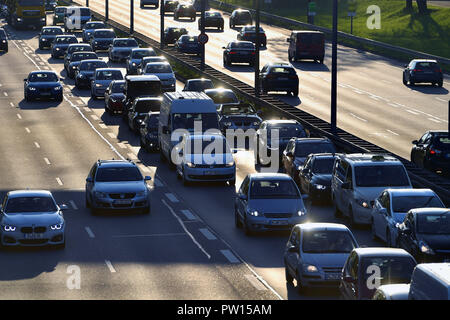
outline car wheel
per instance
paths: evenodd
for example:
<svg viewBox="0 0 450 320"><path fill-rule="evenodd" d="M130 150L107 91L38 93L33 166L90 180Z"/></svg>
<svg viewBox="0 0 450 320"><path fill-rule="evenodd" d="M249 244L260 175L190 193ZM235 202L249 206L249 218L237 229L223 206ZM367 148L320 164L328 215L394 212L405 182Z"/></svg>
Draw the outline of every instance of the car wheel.
<svg viewBox="0 0 450 320"><path fill-rule="evenodd" d="M405 76L404 73L402 79L403 77L403 84L406 85L407 85L407 81Z"/></svg>
<svg viewBox="0 0 450 320"><path fill-rule="evenodd" d="M292 284L293 280L293 279L292 275L289 272L286 266L285 267L285 278L287 283Z"/></svg>
<svg viewBox="0 0 450 320"><path fill-rule="evenodd" d="M57 99L58 102L62 102L63 100L63 95L61 94Z"/></svg>
<svg viewBox="0 0 450 320"><path fill-rule="evenodd" d="M236 208L235 209L235 214L234 212L235 222L235 227L240 229L241 227L242 229L242 222L240 220L239 215Z"/></svg>
<svg viewBox="0 0 450 320"><path fill-rule="evenodd" d="M182 181L184 186L188 186L190 185L190 181L187 180L185 174L184 170L183 169L182 177Z"/></svg>
<svg viewBox="0 0 450 320"><path fill-rule="evenodd" d="M410 79L409 83L410 85L411 86L415 86L415 82L414 81Z"/></svg>
<svg viewBox="0 0 450 320"><path fill-rule="evenodd" d="M87 194L85 197L85 204L86 208L90 208L90 202L88 200Z"/></svg>
<svg viewBox="0 0 450 320"><path fill-rule="evenodd" d="M437 83L438 87L442 87L443 85L443 80L441 80Z"/></svg>
<svg viewBox="0 0 450 320"><path fill-rule="evenodd" d="M374 220L372 218L371 225L371 234L372 240L377 240L378 236L377 238L376 232Z"/></svg>
<svg viewBox="0 0 450 320"><path fill-rule="evenodd" d="M252 236L253 234L253 233L249 227L247 223L246 218L243 223L244 232L246 236Z"/></svg>
<svg viewBox="0 0 450 320"><path fill-rule="evenodd" d="M306 290L305 291L305 287L302 284L300 280L300 277L297 270L296 275L296 281L297 283L296 288L298 293L300 294L304 294Z"/></svg>

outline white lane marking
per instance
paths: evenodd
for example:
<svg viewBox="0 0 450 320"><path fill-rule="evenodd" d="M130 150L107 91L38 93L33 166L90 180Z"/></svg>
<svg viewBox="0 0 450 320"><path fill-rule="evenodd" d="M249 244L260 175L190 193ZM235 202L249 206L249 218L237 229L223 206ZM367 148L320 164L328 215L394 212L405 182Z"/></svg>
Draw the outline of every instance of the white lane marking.
<svg viewBox="0 0 450 320"><path fill-rule="evenodd" d="M48 158L44 157L44 160L48 166L49 165L51 164Z"/></svg>
<svg viewBox="0 0 450 320"><path fill-rule="evenodd" d="M398 105L393 103L389 103L387 104L393 107L397 108L400 106Z"/></svg>
<svg viewBox="0 0 450 320"><path fill-rule="evenodd" d="M96 121L100 119L94 114L90 116L92 117L91 118Z"/></svg>
<svg viewBox="0 0 450 320"><path fill-rule="evenodd" d="M186 210L181 210L181 213L189 220L196 220L196 218L192 213L190 210L184 209Z"/></svg>
<svg viewBox="0 0 450 320"><path fill-rule="evenodd" d="M360 117L352 113L350 113L351 116L355 118L364 122L367 122L367 120Z"/></svg>
<svg viewBox="0 0 450 320"><path fill-rule="evenodd" d="M113 133L109 132L107 133L109 137L114 138L116 138L116 135Z"/></svg>
<svg viewBox="0 0 450 320"><path fill-rule="evenodd" d="M399 136L399 134L395 133L395 132L388 129L385 130L397 136Z"/></svg>
<svg viewBox="0 0 450 320"><path fill-rule="evenodd" d="M374 100L379 101L379 99L374 96L369 96L370 98Z"/></svg>
<svg viewBox="0 0 450 320"><path fill-rule="evenodd" d="M22 119L22 116L19 114L17 114L18 119Z"/></svg>
<svg viewBox="0 0 450 320"><path fill-rule="evenodd" d="M446 100L436 97L435 98L435 99L440 101L443 102L448 102Z"/></svg>
<svg viewBox="0 0 450 320"><path fill-rule="evenodd" d="M25 130L27 133L31 133L30 129L27 127L26 126Z"/></svg>
<svg viewBox="0 0 450 320"><path fill-rule="evenodd" d="M7 98L8 94L7 91L6 93L5 91L4 94Z"/></svg>
<svg viewBox="0 0 450 320"><path fill-rule="evenodd" d="M95 235L90 228L91 227L86 226L85 229L88 234L90 238L95 238Z"/></svg>
<svg viewBox="0 0 450 320"><path fill-rule="evenodd" d="M111 262L109 260L105 260L105 262L108 268L111 273L115 273L116 271L113 266Z"/></svg>
<svg viewBox="0 0 450 320"><path fill-rule="evenodd" d="M224 250L220 250L220 251L227 259L230 263L238 263L240 262L236 257L230 250L226 249Z"/></svg>
<svg viewBox="0 0 450 320"><path fill-rule="evenodd" d="M265 291L268 289L253 275L245 275L245 278L259 291Z"/></svg>
<svg viewBox="0 0 450 320"><path fill-rule="evenodd" d="M84 107L85 112L91 112L92 110L88 107Z"/></svg>
<svg viewBox="0 0 450 320"><path fill-rule="evenodd" d="M38 142L34 142L34 143L36 147L36 148L40 148L40 146Z"/></svg>
<svg viewBox="0 0 450 320"><path fill-rule="evenodd" d="M56 177L56 180L59 185L62 186L63 184L62 180L58 177Z"/></svg>
<svg viewBox="0 0 450 320"><path fill-rule="evenodd" d="M200 228L199 231L209 240L217 240L217 238L206 228Z"/></svg>
<svg viewBox="0 0 450 320"><path fill-rule="evenodd" d="M153 183L154 181L154 185L156 185L158 187L162 187L164 186L162 182L158 179L154 178Z"/></svg>
<svg viewBox="0 0 450 320"><path fill-rule="evenodd" d="M209 259L211 259L211 257L206 251L195 238L187 229L185 225L172 208L167 203L163 198L162 200L163 204L167 207L172 214L178 221L184 230L189 236L191 239L197 246L207 257Z"/></svg>
<svg viewBox="0 0 450 320"><path fill-rule="evenodd" d="M144 237L158 237L177 236L187 236L187 234L185 233L167 233L163 234L145 234L127 235L113 235L112 238L127 238Z"/></svg>
<svg viewBox="0 0 450 320"><path fill-rule="evenodd" d="M354 90L352 91L358 94L364 94L364 93L358 90Z"/></svg>
<svg viewBox="0 0 450 320"><path fill-rule="evenodd" d="M165 193L165 195L172 203L176 203L179 202L179 201L174 194L170 193Z"/></svg>
<svg viewBox="0 0 450 320"><path fill-rule="evenodd" d="M429 118L427 119L436 123L440 123L442 122L435 119L431 118Z"/></svg>
<svg viewBox="0 0 450 320"><path fill-rule="evenodd" d="M13 107L14 107L14 103L12 102L10 102L10 106Z"/></svg>
<svg viewBox="0 0 450 320"><path fill-rule="evenodd" d="M416 115L420 114L416 112L409 109L406 109L406 111L412 114Z"/></svg>
<svg viewBox="0 0 450 320"><path fill-rule="evenodd" d="M78 208L76 204L75 205L75 201L71 200L69 202L72 207L73 210L78 210Z"/></svg>

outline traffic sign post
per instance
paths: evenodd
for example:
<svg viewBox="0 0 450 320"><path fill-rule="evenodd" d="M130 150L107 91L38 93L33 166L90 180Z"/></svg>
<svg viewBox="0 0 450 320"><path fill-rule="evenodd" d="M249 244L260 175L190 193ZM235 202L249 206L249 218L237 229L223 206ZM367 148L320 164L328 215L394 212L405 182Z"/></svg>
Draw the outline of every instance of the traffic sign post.
<svg viewBox="0 0 450 320"><path fill-rule="evenodd" d="M353 34L353 18L356 16L357 4L356 0L349 0L348 3L348 17L349 15L351 24L350 33Z"/></svg>
<svg viewBox="0 0 450 320"><path fill-rule="evenodd" d="M165 11L164 4L164 0L161 0L160 9L160 49L163 49L164 47L164 21Z"/></svg>
<svg viewBox="0 0 450 320"><path fill-rule="evenodd" d="M208 37L205 32L205 16L206 4L206 0L201 0L201 17L200 30L200 34L198 38L198 40L201 45L201 59L200 68L203 72L205 68L205 45L208 41Z"/></svg>
<svg viewBox="0 0 450 320"><path fill-rule="evenodd" d="M108 21L109 17L109 0L105 0L105 21Z"/></svg>
<svg viewBox="0 0 450 320"><path fill-rule="evenodd" d="M351 29L350 27L350 33L353 34L353 19L355 15L356 17L356 12L348 12L348 16L350 17L351 27L350 25Z"/></svg>
<svg viewBox="0 0 450 320"><path fill-rule="evenodd" d="M130 34L132 35L134 32L134 0L130 0Z"/></svg>
<svg viewBox="0 0 450 320"><path fill-rule="evenodd" d="M207 34L205 33L201 33L198 37L198 41L201 45L205 45L208 42L209 38Z"/></svg>
<svg viewBox="0 0 450 320"><path fill-rule="evenodd" d="M260 0L254 0L255 2L256 15L255 20L256 44L255 42L256 50L254 64L254 70L255 74L254 81L255 92L255 96L258 97L260 96L260 79L259 75L260 53L260 34L259 30L260 26Z"/></svg>
<svg viewBox="0 0 450 320"><path fill-rule="evenodd" d="M316 14L316 2L312 1L308 3L308 8L307 15L308 23L313 24L314 24L314 17Z"/></svg>

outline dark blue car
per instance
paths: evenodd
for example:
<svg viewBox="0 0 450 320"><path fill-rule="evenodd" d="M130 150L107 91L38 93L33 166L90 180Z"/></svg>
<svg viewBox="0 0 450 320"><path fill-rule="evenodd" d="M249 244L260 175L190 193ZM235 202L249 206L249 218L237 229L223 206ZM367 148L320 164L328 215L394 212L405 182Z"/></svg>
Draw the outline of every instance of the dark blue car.
<svg viewBox="0 0 450 320"><path fill-rule="evenodd" d="M201 53L201 46L199 42L198 41L198 37L196 36L182 35L175 44L176 49L180 52L188 54L195 54L200 55Z"/></svg>
<svg viewBox="0 0 450 320"><path fill-rule="evenodd" d="M74 43L78 43L76 36L72 35L57 35L51 45L51 57L54 58L63 58L69 45Z"/></svg>
<svg viewBox="0 0 450 320"><path fill-rule="evenodd" d="M51 71L34 71L29 74L28 78L24 79L24 96L26 101L30 101L34 99L40 99L44 98L49 99L54 99L61 102L63 98L63 89L60 80L55 72Z"/></svg>

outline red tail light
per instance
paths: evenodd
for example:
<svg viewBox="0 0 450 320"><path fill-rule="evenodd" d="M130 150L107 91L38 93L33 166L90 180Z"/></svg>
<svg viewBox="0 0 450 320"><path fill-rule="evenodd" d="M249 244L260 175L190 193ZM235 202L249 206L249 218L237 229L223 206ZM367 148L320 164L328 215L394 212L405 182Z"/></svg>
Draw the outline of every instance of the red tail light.
<svg viewBox="0 0 450 320"><path fill-rule="evenodd" d="M413 69L414 72L422 72L422 70L420 69Z"/></svg>
<svg viewBox="0 0 450 320"><path fill-rule="evenodd" d="M257 53L253 51L252 50L251 54L254 55Z"/></svg>
<svg viewBox="0 0 450 320"><path fill-rule="evenodd" d="M442 73L442 69L436 69L435 72Z"/></svg>
<svg viewBox="0 0 450 320"><path fill-rule="evenodd" d="M232 51L230 51L229 54L236 54L238 52Z"/></svg>
<svg viewBox="0 0 450 320"><path fill-rule="evenodd" d="M430 149L430 155L436 155L441 153L443 151L436 149Z"/></svg>

